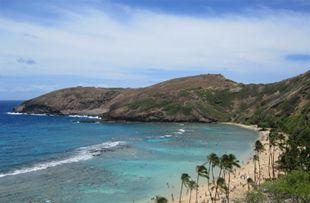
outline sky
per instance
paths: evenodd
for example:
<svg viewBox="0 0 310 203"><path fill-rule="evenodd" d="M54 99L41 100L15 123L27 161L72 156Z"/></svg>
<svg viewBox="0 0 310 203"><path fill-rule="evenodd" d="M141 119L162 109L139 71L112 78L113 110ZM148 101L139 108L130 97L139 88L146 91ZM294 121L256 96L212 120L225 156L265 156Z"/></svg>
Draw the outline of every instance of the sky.
<svg viewBox="0 0 310 203"><path fill-rule="evenodd" d="M79 86L136 88L149 86L170 79L202 74L221 74L226 78L245 84L254 83L274 83L304 73L310 69L310 1L306 0L0 0L0 100L27 100L58 89Z"/></svg>

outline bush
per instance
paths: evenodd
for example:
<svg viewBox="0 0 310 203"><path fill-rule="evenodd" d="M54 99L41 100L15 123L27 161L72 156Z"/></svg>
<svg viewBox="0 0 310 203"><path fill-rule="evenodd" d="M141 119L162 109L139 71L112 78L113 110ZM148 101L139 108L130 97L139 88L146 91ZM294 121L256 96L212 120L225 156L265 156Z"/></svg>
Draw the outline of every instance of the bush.
<svg viewBox="0 0 310 203"><path fill-rule="evenodd" d="M204 105L200 103L200 104L197 105L197 108L204 114L211 116L215 118L218 118L219 116L217 112L215 111L214 110L214 109L206 105Z"/></svg>
<svg viewBox="0 0 310 203"><path fill-rule="evenodd" d="M248 106L245 102L241 102L240 107L243 112L247 107Z"/></svg>
<svg viewBox="0 0 310 203"><path fill-rule="evenodd" d="M264 202L268 199L267 198L261 191L250 191L252 192L247 192L245 199L246 202L249 203L259 203Z"/></svg>
<svg viewBox="0 0 310 203"><path fill-rule="evenodd" d="M274 185L275 195L276 195L278 199L290 199L294 201L292 202L309 202L310 200L310 176L309 172L306 172L302 170L298 170L296 171L292 171L292 172L285 175L280 176ZM305 201L300 201L302 199Z"/></svg>
<svg viewBox="0 0 310 203"><path fill-rule="evenodd" d="M142 102L141 101L137 101L135 102L134 102L128 105L127 107L130 109L135 110L133 109L138 109L142 104Z"/></svg>
<svg viewBox="0 0 310 203"><path fill-rule="evenodd" d="M185 116L190 115L191 111L192 111L194 106L191 104L186 104L186 105L182 110L182 112Z"/></svg>
<svg viewBox="0 0 310 203"><path fill-rule="evenodd" d="M190 90L184 89L184 90L180 90L179 94L178 95L182 97L191 97L191 96L188 91Z"/></svg>
<svg viewBox="0 0 310 203"><path fill-rule="evenodd" d="M167 105L162 109L167 112L165 113L168 115L173 115L177 113L181 108L182 107L181 104L177 103L172 103Z"/></svg>

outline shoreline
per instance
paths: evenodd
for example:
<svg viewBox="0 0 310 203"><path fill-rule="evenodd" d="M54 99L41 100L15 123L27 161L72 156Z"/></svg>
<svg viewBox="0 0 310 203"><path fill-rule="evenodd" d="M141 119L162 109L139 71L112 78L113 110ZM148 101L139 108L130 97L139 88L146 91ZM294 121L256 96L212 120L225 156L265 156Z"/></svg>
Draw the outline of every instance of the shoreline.
<svg viewBox="0 0 310 203"><path fill-rule="evenodd" d="M244 197L248 190L247 186L243 187L243 185L247 182L246 177L249 176L254 180L254 165L253 161L252 161L247 158L247 160L240 164L241 168L236 168L236 173L231 175L230 185L234 185L234 190L230 193L229 198L230 198L230 202L234 202ZM252 125L250 126L238 123L231 123L226 122L218 124L225 124L238 126L244 128L250 129L258 132L259 137L258 138L264 146L266 150L259 155L260 160L261 164L261 183L265 182L264 178L268 178L268 150L269 146L264 144L268 143L267 139L270 130L262 131L261 132L257 125ZM207 183L199 185L199 189L198 198L198 203L205 201L207 203L212 200L209 195L208 187ZM184 193L182 196L182 202L189 202L189 196ZM196 191L193 190L192 194L191 203L195 203L196 199ZM173 201L169 198L167 198L169 203L179 202L179 196L176 196ZM253 157L253 151L246 157ZM220 197L226 197L223 193ZM257 167L257 173L259 171ZM242 180L241 177L245 177ZM279 153L278 149L276 152ZM220 202L221 200L216 201ZM258 162L257 165L258 167Z"/></svg>

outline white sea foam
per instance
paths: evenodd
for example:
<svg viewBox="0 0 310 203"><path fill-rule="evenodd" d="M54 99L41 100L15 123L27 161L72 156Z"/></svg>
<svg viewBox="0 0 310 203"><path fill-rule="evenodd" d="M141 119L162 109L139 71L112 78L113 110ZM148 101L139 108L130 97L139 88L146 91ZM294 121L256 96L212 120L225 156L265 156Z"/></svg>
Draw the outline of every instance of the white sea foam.
<svg viewBox="0 0 310 203"><path fill-rule="evenodd" d="M174 132L174 134L179 134L180 135L184 133L186 131L183 129L178 129L178 132Z"/></svg>
<svg viewBox="0 0 310 203"><path fill-rule="evenodd" d="M26 115L26 113L12 112L7 112L7 114L12 115Z"/></svg>
<svg viewBox="0 0 310 203"><path fill-rule="evenodd" d="M28 115L39 116L47 116L47 114L35 114L33 113Z"/></svg>
<svg viewBox="0 0 310 203"><path fill-rule="evenodd" d="M145 138L152 139L162 139L170 137L172 137L172 135L165 135L161 136L148 136Z"/></svg>
<svg viewBox="0 0 310 203"><path fill-rule="evenodd" d="M29 114L25 113L13 112L7 112L7 114L12 115L26 115L39 116L47 116L47 114L33 114L35 113Z"/></svg>
<svg viewBox="0 0 310 203"><path fill-rule="evenodd" d="M69 117L73 117L84 118L99 119L102 119L98 116L94 116L82 115L69 115Z"/></svg>
<svg viewBox="0 0 310 203"><path fill-rule="evenodd" d="M104 149L109 149L117 147L125 144L125 142L108 142L104 143L101 143L101 144L78 148L75 152L77 152L72 157L62 160L48 162L40 163L37 164L32 167L27 167L20 169L15 170L11 172L0 174L0 178L7 176L11 176L31 172L42 170L52 167L58 166L64 164L72 163L91 159L95 156L99 156Z"/></svg>

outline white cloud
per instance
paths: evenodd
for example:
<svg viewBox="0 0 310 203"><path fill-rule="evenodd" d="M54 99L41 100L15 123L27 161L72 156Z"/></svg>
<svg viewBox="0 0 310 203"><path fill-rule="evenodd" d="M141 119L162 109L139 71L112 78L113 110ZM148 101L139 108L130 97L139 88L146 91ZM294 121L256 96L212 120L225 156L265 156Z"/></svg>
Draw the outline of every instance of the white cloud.
<svg viewBox="0 0 310 203"><path fill-rule="evenodd" d="M250 11L246 14L238 15L234 14L218 17L195 17L172 15L124 7L128 19L117 19L105 12L88 8L82 12L64 11L66 18L54 26L23 22L19 22L2 18L0 22L1 33L0 38L1 45L0 54L5 54L13 57L4 57L0 55L0 69L7 75L27 75L58 74L108 78L111 79L142 78L133 74L124 74L133 69L191 70L197 70L222 73L226 71L235 72L258 72L297 71L301 73L309 69L304 63L296 66L296 62L288 62L283 59L287 54L310 54L310 18L309 14L282 11L276 12L268 10ZM21 70L19 64L11 64L12 59L24 55L31 56L41 61L39 69ZM32 33L33 37L24 37L25 33ZM11 67L4 71L1 67Z"/></svg>
<svg viewBox="0 0 310 203"><path fill-rule="evenodd" d="M31 85L28 87L16 87L11 90L11 92L25 92L40 91L47 92L55 90L60 87L59 86L59 85L48 86L46 85L39 85L35 84L37 85Z"/></svg>

